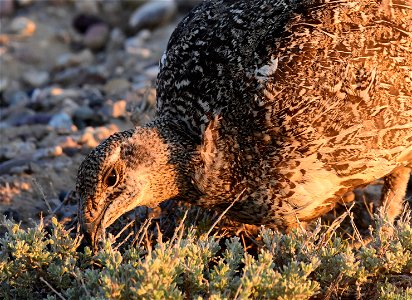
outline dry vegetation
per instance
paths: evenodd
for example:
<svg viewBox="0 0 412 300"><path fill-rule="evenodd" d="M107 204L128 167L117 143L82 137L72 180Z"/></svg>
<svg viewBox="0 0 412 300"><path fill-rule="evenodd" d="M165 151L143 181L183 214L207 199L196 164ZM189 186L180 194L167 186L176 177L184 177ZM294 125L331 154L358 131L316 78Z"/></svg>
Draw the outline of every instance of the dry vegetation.
<svg viewBox="0 0 412 300"><path fill-rule="evenodd" d="M131 224L124 226L124 230L115 236L110 233L100 252L93 254L88 246L82 245L82 238L74 228L68 230L53 217L48 224L42 222L30 229L22 229L17 223L7 220L1 222L8 232L0 240L0 266L1 298L10 299L245 299L412 299L412 230L409 210L405 212L401 220L393 228L393 234L389 236L379 229L385 226L385 221L376 216L372 233L372 242L362 245L362 238L358 236L355 240L342 233L342 219L353 217L351 212L347 212L330 225L322 225L319 221L308 231L299 230L285 235L264 227L254 231L223 220L213 225L219 216L193 208L174 207L172 214L153 220L147 220L133 230ZM359 241L360 247L353 247L353 241Z"/></svg>
<svg viewBox="0 0 412 300"><path fill-rule="evenodd" d="M346 208L339 213L328 215L322 223L315 223L311 229L284 235L267 228L252 228L223 219L215 224L219 216L199 209L170 205L163 206L164 215L153 215L151 221L145 209L140 209L124 217L113 228L102 250L94 254L84 243L78 231L76 219L76 199L70 197L79 163L90 150L113 132L133 126L125 115L130 115L135 124L145 123L153 114L155 98L154 81L159 60L171 32L185 12L180 8L168 23L163 23L163 15L158 16L154 29L131 32L126 23L142 2L126 0L112 1L82 1L56 0L52 1L0 0L0 5L9 5L7 14L1 15L0 28L0 211L3 215L0 228L0 299L289 299L412 299L412 230L409 209L396 225L391 236L387 236L379 230L385 222L380 219L369 221L368 210L360 200L349 213ZM73 27L73 20L89 15L89 35ZM362 245L362 236L367 236L369 224L374 224L371 243ZM366 223L356 225L360 233L355 230L353 219ZM361 244L358 248L351 247L355 240Z"/></svg>

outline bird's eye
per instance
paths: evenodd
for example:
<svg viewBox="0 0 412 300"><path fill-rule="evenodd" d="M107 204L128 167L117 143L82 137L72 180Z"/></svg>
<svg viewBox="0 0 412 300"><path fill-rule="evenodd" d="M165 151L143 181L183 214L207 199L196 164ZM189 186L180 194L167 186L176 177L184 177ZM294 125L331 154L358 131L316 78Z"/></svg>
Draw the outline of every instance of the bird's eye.
<svg viewBox="0 0 412 300"><path fill-rule="evenodd" d="M107 174L104 181L107 187L112 187L116 185L118 181L119 177L115 169L116 168L112 168Z"/></svg>

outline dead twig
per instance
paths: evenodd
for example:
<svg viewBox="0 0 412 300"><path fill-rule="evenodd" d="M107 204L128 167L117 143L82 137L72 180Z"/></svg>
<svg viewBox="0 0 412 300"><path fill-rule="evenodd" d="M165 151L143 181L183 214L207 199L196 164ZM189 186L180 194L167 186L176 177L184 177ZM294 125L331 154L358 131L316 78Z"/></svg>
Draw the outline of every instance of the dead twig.
<svg viewBox="0 0 412 300"><path fill-rule="evenodd" d="M63 295L56 290L42 277L40 277L40 280L46 284L60 299L65 300L66 300L65 296L64 298Z"/></svg>

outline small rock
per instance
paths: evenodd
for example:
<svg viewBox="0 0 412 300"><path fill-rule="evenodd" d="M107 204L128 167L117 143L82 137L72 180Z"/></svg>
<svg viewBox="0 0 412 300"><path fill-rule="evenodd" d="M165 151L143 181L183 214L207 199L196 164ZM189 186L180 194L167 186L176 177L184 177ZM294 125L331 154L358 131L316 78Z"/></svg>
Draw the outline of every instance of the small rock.
<svg viewBox="0 0 412 300"><path fill-rule="evenodd" d="M95 131L93 127L86 127L83 132L78 141L79 144L85 145L89 148L94 148L99 144L96 140L94 136L94 131Z"/></svg>
<svg viewBox="0 0 412 300"><path fill-rule="evenodd" d="M44 85L49 82L50 77L49 73L45 71L31 70L30 70L23 73L22 78L24 81L33 87L39 87Z"/></svg>
<svg viewBox="0 0 412 300"><path fill-rule="evenodd" d="M110 126L104 127L96 127L93 134L95 138L98 142L99 143L106 139L107 138L111 135L119 131L119 129L116 125L112 124L108 125Z"/></svg>
<svg viewBox="0 0 412 300"><path fill-rule="evenodd" d="M143 28L154 28L165 23L166 23L174 17L177 11L177 6L174 0L160 1L155 1L153 0L144 4L137 9L131 16L129 20L129 26L135 30L138 31Z"/></svg>
<svg viewBox="0 0 412 300"><path fill-rule="evenodd" d="M76 67L72 68L69 68L55 74L53 80L54 83L58 83L64 85L77 86L100 85L106 83L107 79L107 75L103 73L99 70L95 68L89 67Z"/></svg>
<svg viewBox="0 0 412 300"><path fill-rule="evenodd" d="M84 89L82 95L83 98L88 100L88 103L91 108L97 107L101 107L105 100L100 89L96 88L92 88L88 89Z"/></svg>
<svg viewBox="0 0 412 300"><path fill-rule="evenodd" d="M2 134L0 139L4 143L15 139L18 137L25 141L32 139L39 141L49 134L51 130L50 126L39 124L35 124L31 125L25 125L18 127L13 126L8 128L7 131L2 131L1 134ZM2 144L0 141L0 145Z"/></svg>
<svg viewBox="0 0 412 300"><path fill-rule="evenodd" d="M110 38L108 44L108 50L110 51L117 50L122 48L126 38L122 30L118 28L114 28L111 32L110 34Z"/></svg>
<svg viewBox="0 0 412 300"><path fill-rule="evenodd" d="M39 112L41 113L37 113L34 115L29 116L25 118L21 118L19 123L17 123L17 126L29 125L38 124L48 124L50 121L52 117L49 113L45 113Z"/></svg>
<svg viewBox="0 0 412 300"><path fill-rule="evenodd" d="M7 124L14 126L19 126L31 124L31 119L35 114L36 113L32 110L27 108L22 108L21 110L18 106L19 110L15 111L8 112L6 120L5 120Z"/></svg>
<svg viewBox="0 0 412 300"><path fill-rule="evenodd" d="M79 97L80 93L78 89L69 89L71 88L64 89L57 87L52 87L47 89L47 91L50 96L55 98L56 99L60 100L69 98L71 99L75 99Z"/></svg>
<svg viewBox="0 0 412 300"><path fill-rule="evenodd" d="M131 85L131 84L128 80L120 78L116 79L112 79L107 82L103 88L104 92L108 95L120 95L130 89Z"/></svg>
<svg viewBox="0 0 412 300"><path fill-rule="evenodd" d="M56 83L64 85L78 85L78 83L82 82L85 77L84 71L83 68L79 67L70 67L54 74L53 78L53 82Z"/></svg>
<svg viewBox="0 0 412 300"><path fill-rule="evenodd" d="M67 113L62 112L53 116L48 124L49 125L54 128L60 131L66 132L70 132L73 131L74 127L73 129L74 126L70 117Z"/></svg>
<svg viewBox="0 0 412 300"><path fill-rule="evenodd" d="M148 78L142 74L139 73L139 74L133 76L132 79L132 90L136 91L140 89L145 88L148 86L150 86L150 81L148 81Z"/></svg>
<svg viewBox="0 0 412 300"><path fill-rule="evenodd" d="M48 124L52 118L52 115L49 113L37 113L29 120L33 122L30 124Z"/></svg>
<svg viewBox="0 0 412 300"><path fill-rule="evenodd" d="M92 52L88 49L87 49L75 54L70 53L66 53L61 55L57 58L57 66L60 67L71 67L80 65L83 66L87 66L93 63L94 61L94 56Z"/></svg>
<svg viewBox="0 0 412 300"><path fill-rule="evenodd" d="M92 50L96 50L94 51L100 50L105 46L109 36L109 29L107 25L103 23L99 23L93 25L88 28L85 34L83 42L84 42L85 46Z"/></svg>
<svg viewBox="0 0 412 300"><path fill-rule="evenodd" d="M21 176L21 174L28 173L33 173L32 166L29 162L22 162L22 164L21 165L11 166L7 172L9 174L13 175L17 175Z"/></svg>
<svg viewBox="0 0 412 300"><path fill-rule="evenodd" d="M36 24L32 21L29 19L25 17L17 17L12 20L12 21L10 25L10 29L11 33L12 33L24 36L30 36L35 32L36 28Z"/></svg>
<svg viewBox="0 0 412 300"><path fill-rule="evenodd" d="M0 17L10 16L13 15L14 11L14 5L13 0L1 0L0 3Z"/></svg>
<svg viewBox="0 0 412 300"><path fill-rule="evenodd" d="M125 7L123 5L125 1L103 1L105 2L101 2L101 6L103 13L105 17L105 21L110 24L123 25L130 15L130 12L134 10L133 9L129 9Z"/></svg>
<svg viewBox="0 0 412 300"><path fill-rule="evenodd" d="M75 1L75 7L77 11L85 14L94 15L98 14L99 12L98 2L96 1Z"/></svg>
<svg viewBox="0 0 412 300"><path fill-rule="evenodd" d="M0 122L0 132L3 132L8 129L12 127L13 126L8 123L4 122Z"/></svg>
<svg viewBox="0 0 412 300"><path fill-rule="evenodd" d="M85 120L92 120L94 119L96 115L95 111L88 106L87 105L83 105L74 111L73 117L80 120L84 121Z"/></svg>
<svg viewBox="0 0 412 300"><path fill-rule="evenodd" d="M120 100L115 102L110 101L106 103L102 109L103 114L108 117L114 118L125 117L126 115L126 101L124 100Z"/></svg>
<svg viewBox="0 0 412 300"><path fill-rule="evenodd" d="M149 67L144 70L144 73L149 80L157 79L156 78L159 72L159 67L158 65L154 65L150 67Z"/></svg>
<svg viewBox="0 0 412 300"><path fill-rule="evenodd" d="M30 100L31 102L35 102L40 100L41 101L46 95L46 91L45 93L44 89L34 88L29 94Z"/></svg>
<svg viewBox="0 0 412 300"><path fill-rule="evenodd" d="M88 67L88 71L89 73L97 75L103 78L106 78L105 83L107 80L107 78L109 78L111 73L110 72L107 67L106 64L96 64L89 68ZM105 55L104 53L103 55Z"/></svg>
<svg viewBox="0 0 412 300"><path fill-rule="evenodd" d="M45 138L40 141L39 140L36 144L38 148L47 148L53 146L59 146L64 149L64 148L71 147L78 147L78 145L73 136L63 135L59 135L55 132L50 132Z"/></svg>
<svg viewBox="0 0 412 300"><path fill-rule="evenodd" d="M15 106L26 105L28 102L29 104L30 99L26 93L20 90L16 91L7 91L3 94L3 98L6 103L11 106Z"/></svg>
<svg viewBox="0 0 412 300"><path fill-rule="evenodd" d="M33 90L31 98L28 107L29 107L35 110L48 110L54 107L59 106L59 107L63 104L68 108L74 106L79 106L72 101L80 99L80 91L76 89L63 89L49 86L44 88L38 88ZM64 101L69 99L72 100L65 104Z"/></svg>
<svg viewBox="0 0 412 300"><path fill-rule="evenodd" d="M78 147L67 147L63 148L63 153L69 157L73 157L75 155L80 152L81 149L79 145Z"/></svg>
<svg viewBox="0 0 412 300"><path fill-rule="evenodd" d="M33 2L33 0L17 0L18 5L23 7L24 6L28 6L32 4Z"/></svg>
<svg viewBox="0 0 412 300"><path fill-rule="evenodd" d="M29 47L25 46L26 47L17 47L15 50L13 55L15 60L16 60L21 63L23 63L29 65L39 65L39 64L42 60L41 55L42 57L42 55L41 51L37 50L33 50L33 47ZM42 45L42 49L44 46L44 49L51 48L46 45Z"/></svg>
<svg viewBox="0 0 412 300"><path fill-rule="evenodd" d="M76 102L69 98L67 98L63 100L62 111L63 112L67 113L69 116L73 117L75 113L75 112L79 107L79 106Z"/></svg>
<svg viewBox="0 0 412 300"><path fill-rule="evenodd" d="M149 59L151 57L152 53L153 52L149 49L145 48L141 47L143 48L128 49L128 53L132 54L139 57L139 58L144 59Z"/></svg>
<svg viewBox="0 0 412 300"><path fill-rule="evenodd" d="M38 160L44 158L51 157L55 157L59 156L63 154L63 150L61 146L58 145L53 147L42 148L38 150L33 154L33 158L34 160Z"/></svg>
<svg viewBox="0 0 412 300"><path fill-rule="evenodd" d="M33 153L36 149L36 147L34 143L30 142L24 142L20 140L16 140L6 144L2 144L0 147L0 158L5 159L11 159L22 156L29 153Z"/></svg>
<svg viewBox="0 0 412 300"><path fill-rule="evenodd" d="M144 57L149 57L151 53L148 49L144 48L145 46L145 42L150 38L151 34L152 33L148 30L146 29L142 29L136 36L126 39L125 44L124 42L124 47L127 53L134 55L141 55ZM149 53L144 53L147 52Z"/></svg>
<svg viewBox="0 0 412 300"><path fill-rule="evenodd" d="M4 77L2 78L0 78L0 93L4 91L5 91L8 86L9 82L8 78Z"/></svg>

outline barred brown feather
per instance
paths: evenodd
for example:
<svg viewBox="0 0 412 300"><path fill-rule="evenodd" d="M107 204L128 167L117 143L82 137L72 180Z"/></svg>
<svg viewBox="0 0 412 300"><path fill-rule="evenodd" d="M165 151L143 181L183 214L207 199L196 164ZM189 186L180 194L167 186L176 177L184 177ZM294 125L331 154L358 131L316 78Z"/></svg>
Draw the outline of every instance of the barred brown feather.
<svg viewBox="0 0 412 300"><path fill-rule="evenodd" d="M412 4L410 0L261 0L249 1L216 0L206 1L184 18L172 35L162 61L158 78L157 115L147 126L116 135L99 146L86 159L80 167L77 188L82 198L80 206L84 227L93 240L120 215L140 205L155 205L164 200L177 198L202 206L223 210L238 198L228 213L230 217L245 223L274 225L286 229L296 226L298 221L309 221L329 211L347 191L386 176L383 199L389 219L393 220L399 214L412 164ZM102 182L105 172L114 168L120 178L114 187L105 186Z"/></svg>

